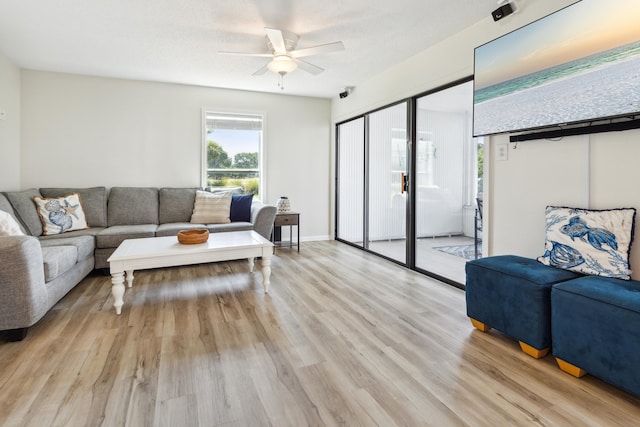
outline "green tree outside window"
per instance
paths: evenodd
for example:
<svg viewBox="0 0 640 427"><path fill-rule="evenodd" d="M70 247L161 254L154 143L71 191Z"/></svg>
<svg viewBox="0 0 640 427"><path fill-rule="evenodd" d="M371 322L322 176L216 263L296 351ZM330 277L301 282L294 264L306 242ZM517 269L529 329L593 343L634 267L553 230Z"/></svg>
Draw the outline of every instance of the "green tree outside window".
<svg viewBox="0 0 640 427"><path fill-rule="evenodd" d="M208 140L207 155L208 168L230 168L232 164L232 161L229 157L227 152L223 150L219 144L214 141Z"/></svg>
<svg viewBox="0 0 640 427"><path fill-rule="evenodd" d="M234 160L234 164L233 162L235 168L243 169L258 168L258 152L248 153L239 153L235 155Z"/></svg>

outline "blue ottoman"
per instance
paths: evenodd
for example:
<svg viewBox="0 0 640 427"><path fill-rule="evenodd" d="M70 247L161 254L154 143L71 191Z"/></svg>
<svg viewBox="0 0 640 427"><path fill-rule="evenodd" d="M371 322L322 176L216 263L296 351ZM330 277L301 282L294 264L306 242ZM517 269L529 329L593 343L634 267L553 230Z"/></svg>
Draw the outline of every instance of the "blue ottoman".
<svg viewBox="0 0 640 427"><path fill-rule="evenodd" d="M636 396L640 396L640 282L598 277L588 276L555 285L551 291L553 345L552 352L562 370L578 377L589 373Z"/></svg>
<svg viewBox="0 0 640 427"><path fill-rule="evenodd" d="M576 273L544 265L533 259L510 255L489 257L471 261L466 264L466 296L467 314L471 319L472 324L479 330L484 331L494 328L518 340L521 348L524 352L536 358L544 357L548 353L551 342L551 321L550 294L552 285L583 276Z"/></svg>

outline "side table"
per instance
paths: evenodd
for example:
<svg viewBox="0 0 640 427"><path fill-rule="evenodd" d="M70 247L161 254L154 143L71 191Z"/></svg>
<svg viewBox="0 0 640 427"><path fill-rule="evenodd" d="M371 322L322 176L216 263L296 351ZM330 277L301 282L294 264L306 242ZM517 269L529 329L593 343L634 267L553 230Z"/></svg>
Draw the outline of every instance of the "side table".
<svg viewBox="0 0 640 427"><path fill-rule="evenodd" d="M300 235L299 220L300 214L295 212L286 212L284 213L277 213L274 220L274 229L272 235L272 241L274 244L274 253L275 251L275 246L282 247L283 243L281 239L281 226L289 226L289 249L292 249L293 245L293 226L296 226L297 230L297 239L296 244L298 253L300 250Z"/></svg>

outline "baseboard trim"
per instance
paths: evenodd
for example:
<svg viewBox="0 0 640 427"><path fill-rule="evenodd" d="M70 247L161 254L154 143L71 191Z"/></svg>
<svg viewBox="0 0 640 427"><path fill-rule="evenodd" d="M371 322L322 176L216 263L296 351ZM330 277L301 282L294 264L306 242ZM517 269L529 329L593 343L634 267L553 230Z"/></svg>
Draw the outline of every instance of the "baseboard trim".
<svg viewBox="0 0 640 427"><path fill-rule="evenodd" d="M302 241L300 242L322 241L332 240L330 236L328 235L322 235L318 236L301 236L300 240Z"/></svg>

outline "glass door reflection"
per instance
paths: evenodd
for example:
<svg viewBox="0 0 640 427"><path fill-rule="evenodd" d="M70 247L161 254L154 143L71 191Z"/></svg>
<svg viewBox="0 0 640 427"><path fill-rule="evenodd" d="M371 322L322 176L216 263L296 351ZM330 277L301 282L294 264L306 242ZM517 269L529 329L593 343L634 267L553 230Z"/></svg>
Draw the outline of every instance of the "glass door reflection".
<svg viewBox="0 0 640 427"><path fill-rule="evenodd" d="M416 128L415 231L415 267L463 284L465 280L464 268L467 260L475 258L475 221L478 180L477 142L471 135L471 106L473 83L471 81L418 98L416 105Z"/></svg>
<svg viewBox="0 0 640 427"><path fill-rule="evenodd" d="M406 263L406 237L407 199L408 195L405 186L408 168L407 143L407 103L405 102L371 113L368 117L368 207L367 248L372 251L402 263Z"/></svg>

